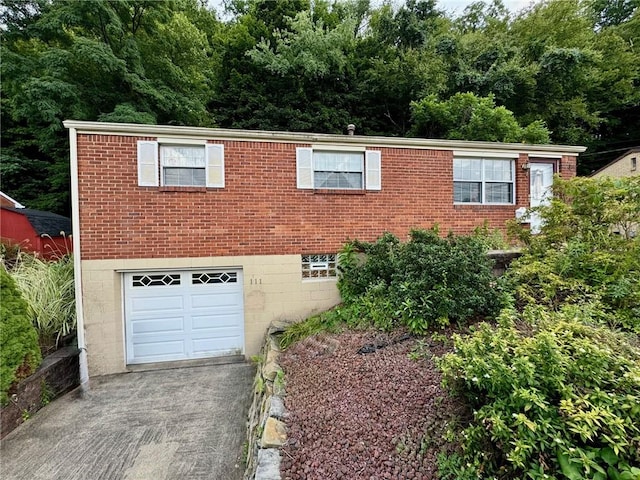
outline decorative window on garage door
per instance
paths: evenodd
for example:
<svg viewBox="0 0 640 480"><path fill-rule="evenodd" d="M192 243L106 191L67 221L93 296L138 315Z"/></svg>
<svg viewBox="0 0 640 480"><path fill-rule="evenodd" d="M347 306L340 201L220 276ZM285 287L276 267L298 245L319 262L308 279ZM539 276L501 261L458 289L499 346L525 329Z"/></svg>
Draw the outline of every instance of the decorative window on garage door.
<svg viewBox="0 0 640 480"><path fill-rule="evenodd" d="M133 287L165 286L174 285L180 285L180 274L144 274L140 275L132 275L132 281Z"/></svg>
<svg viewBox="0 0 640 480"><path fill-rule="evenodd" d="M216 284L233 283L237 283L237 272L199 272L192 274L192 284L196 285L199 284Z"/></svg>
<svg viewBox="0 0 640 480"><path fill-rule="evenodd" d="M337 275L337 254L307 254L302 256L302 279L327 278L335 278Z"/></svg>

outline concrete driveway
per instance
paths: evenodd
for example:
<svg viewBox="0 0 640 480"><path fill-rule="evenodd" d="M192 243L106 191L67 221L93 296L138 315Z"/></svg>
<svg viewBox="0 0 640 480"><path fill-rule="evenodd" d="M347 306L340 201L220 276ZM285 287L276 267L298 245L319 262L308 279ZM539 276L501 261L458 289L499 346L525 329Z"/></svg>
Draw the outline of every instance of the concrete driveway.
<svg viewBox="0 0 640 480"><path fill-rule="evenodd" d="M236 363L124 374L92 379L90 391L83 393L77 390L47 406L4 439L0 448L0 476L4 479L152 480L175 479L240 480L243 474L242 449L245 439L246 417L251 397L251 388L255 367L245 363Z"/></svg>

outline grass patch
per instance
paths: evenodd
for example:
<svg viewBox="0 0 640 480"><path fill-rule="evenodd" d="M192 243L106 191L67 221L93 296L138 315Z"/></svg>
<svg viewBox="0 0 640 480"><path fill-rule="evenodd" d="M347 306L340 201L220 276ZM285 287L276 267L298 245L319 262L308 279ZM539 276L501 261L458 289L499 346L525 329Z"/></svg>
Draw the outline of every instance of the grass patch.
<svg viewBox="0 0 640 480"><path fill-rule="evenodd" d="M280 347L284 349L301 340L310 336L325 332L334 333L341 331L344 325L340 312L340 306L333 309L311 317L305 320L291 325L287 329L282 335L280 341Z"/></svg>

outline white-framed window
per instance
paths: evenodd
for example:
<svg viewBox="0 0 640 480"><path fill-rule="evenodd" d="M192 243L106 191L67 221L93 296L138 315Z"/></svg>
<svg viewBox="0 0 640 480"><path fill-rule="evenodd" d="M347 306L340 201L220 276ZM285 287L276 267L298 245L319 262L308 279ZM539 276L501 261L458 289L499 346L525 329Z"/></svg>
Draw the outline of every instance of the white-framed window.
<svg viewBox="0 0 640 480"><path fill-rule="evenodd" d="M515 200L515 163L513 159L484 158L470 157L456 157L453 162L453 169L454 203L493 204L513 204Z"/></svg>
<svg viewBox="0 0 640 480"><path fill-rule="evenodd" d="M305 279L332 278L337 277L337 254L304 254L301 256L302 278Z"/></svg>
<svg viewBox="0 0 640 480"><path fill-rule="evenodd" d="M313 177L314 188L357 189L364 189L364 152L343 152L321 151L313 151Z"/></svg>
<svg viewBox="0 0 640 480"><path fill-rule="evenodd" d="M161 186L206 186L206 168L205 149L204 145L200 146L188 145L160 145Z"/></svg>
<svg viewBox="0 0 640 480"><path fill-rule="evenodd" d="M139 141L137 146L138 186L175 186L224 188L224 145L218 144L209 144L202 141L194 141L181 143L177 140L167 140L163 141Z"/></svg>
<svg viewBox="0 0 640 480"><path fill-rule="evenodd" d="M349 150L314 148L297 148L296 154L297 172L297 187L303 189L380 190L381 186L381 152L370 150Z"/></svg>

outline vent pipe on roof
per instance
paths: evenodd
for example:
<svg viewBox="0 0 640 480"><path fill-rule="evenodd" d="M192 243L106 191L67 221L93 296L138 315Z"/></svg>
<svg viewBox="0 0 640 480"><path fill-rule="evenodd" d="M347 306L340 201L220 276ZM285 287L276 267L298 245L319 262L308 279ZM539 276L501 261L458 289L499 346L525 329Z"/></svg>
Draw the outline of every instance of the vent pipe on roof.
<svg viewBox="0 0 640 480"><path fill-rule="evenodd" d="M353 136L355 134L355 130L356 126L353 124L348 124L347 128L348 134L349 135Z"/></svg>

